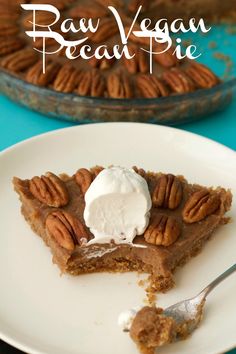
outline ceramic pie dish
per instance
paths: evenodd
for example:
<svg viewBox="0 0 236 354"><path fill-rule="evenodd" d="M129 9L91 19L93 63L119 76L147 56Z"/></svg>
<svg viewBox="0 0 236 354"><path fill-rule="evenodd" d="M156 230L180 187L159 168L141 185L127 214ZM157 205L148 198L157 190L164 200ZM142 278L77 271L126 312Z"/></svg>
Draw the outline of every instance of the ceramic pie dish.
<svg viewBox="0 0 236 354"><path fill-rule="evenodd" d="M148 56L139 48L147 46L147 40L131 35L128 42L129 50L137 54L133 60L100 60L92 59L86 61L80 58L75 60L68 60L63 50L47 57L46 68L46 73L42 75L42 56L34 50L33 46L38 49L42 49L42 38L37 38L35 43L24 33L32 27L32 13L21 10L19 2L15 4L0 0L4 10L0 15L6 35L3 39L0 49L0 72L1 78L0 89L12 99L40 112L57 117L80 122L107 121L133 121L156 122L166 124L175 124L198 118L224 108L232 99L233 89L235 84L232 64L230 74L225 81L224 75L225 70L229 75L229 63L224 61L219 65L217 59L212 57L215 53L213 49L209 47L209 43L220 35L225 39L227 35L223 27L212 30L207 37L198 34L191 39L199 48L202 53L200 65L190 60L177 60L170 50L162 54L154 55L153 74L149 74ZM93 36L89 36L89 44L93 50L104 42L111 49L115 43L119 43L120 39L114 19L107 9L107 3L103 4L97 0L86 3L81 0L68 2L52 3L60 8L63 19L70 16L74 19L81 16L94 19L102 17L99 29ZM130 25L134 10L126 9L124 2L120 2L115 5L121 12L126 28ZM48 13L41 12L37 20L41 23L47 23L50 19ZM49 38L46 43L50 50L57 49L55 42ZM234 36L230 36L228 47L230 47ZM37 3L37 1L25 1L25 3ZM11 22L13 16L17 17L14 23ZM190 38L182 37L185 42ZM69 39L75 39L71 33ZM214 66L214 72L210 69Z"/></svg>
<svg viewBox="0 0 236 354"><path fill-rule="evenodd" d="M63 94L44 88L39 88L14 77L3 71L0 71L0 85L1 91L13 100L32 109L55 118L76 122L84 123L97 122L130 121L144 122L175 125L196 120L224 109L230 104L235 93L236 79L223 83L209 90L203 90L188 94L163 98L145 99L112 99L102 98L82 97L72 94Z"/></svg>

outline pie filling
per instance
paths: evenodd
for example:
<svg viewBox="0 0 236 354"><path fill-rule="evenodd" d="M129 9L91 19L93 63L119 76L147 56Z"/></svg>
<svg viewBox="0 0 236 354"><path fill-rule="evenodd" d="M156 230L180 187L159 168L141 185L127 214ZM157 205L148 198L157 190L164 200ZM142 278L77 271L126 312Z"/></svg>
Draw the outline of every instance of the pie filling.
<svg viewBox="0 0 236 354"><path fill-rule="evenodd" d="M182 265L198 253L217 228L229 220L224 215L231 205L232 196L230 191L219 187L215 189L188 183L182 176L176 176L169 174L146 172L135 167L134 170L146 181L151 198L150 220L143 234L135 237L132 243L115 243L111 236L110 242L104 243L90 243L94 236L84 222L85 197L86 193L92 183L103 170L100 166L89 170L84 168L79 170L71 177L64 174L59 176L49 173L42 176L24 180L14 177L13 182L15 190L19 195L22 205L22 213L34 232L40 236L51 250L54 262L60 267L61 271L74 275L95 272L124 272L131 271L144 272L150 274L150 290L166 291L174 285L173 273L177 266Z"/></svg>

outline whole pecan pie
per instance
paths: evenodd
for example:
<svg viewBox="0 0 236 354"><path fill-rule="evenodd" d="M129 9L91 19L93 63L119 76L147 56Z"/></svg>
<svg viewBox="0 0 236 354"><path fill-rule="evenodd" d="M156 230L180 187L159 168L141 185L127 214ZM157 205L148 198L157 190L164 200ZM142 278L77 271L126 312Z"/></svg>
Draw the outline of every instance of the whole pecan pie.
<svg viewBox="0 0 236 354"><path fill-rule="evenodd" d="M91 183L104 168L96 167L91 169L81 168L71 177L64 174L59 176L49 172L42 176L24 180L14 177L13 182L15 190L19 195L22 205L22 213L34 232L40 236L50 248L53 256L53 262L59 266L61 271L76 275L87 273L105 271L119 272L134 271L150 273L150 291L166 291L174 285L173 273L178 266L182 265L199 252L218 227L228 222L225 213L230 209L232 198L231 193L223 188L208 188L197 185L190 184L181 176L175 176L171 174L153 173L134 167L135 172L139 174L146 180L152 201L149 223L143 234L135 237L134 244L116 244L112 239L110 243L87 243L95 237L86 226L84 219L84 213L85 203L84 196Z"/></svg>
<svg viewBox="0 0 236 354"><path fill-rule="evenodd" d="M153 73L150 75L149 62L149 55L139 47L145 49L149 48L149 38L137 38L132 32L129 38L128 45L130 54L136 54L132 59L94 59L84 60L79 57L70 61L65 55L65 47L55 54L46 56L46 71L43 75L42 62L42 54L32 48L41 50L43 46L43 39L37 37L34 41L24 33L32 29L32 11L23 10L19 4L25 3L42 4L50 4L56 6L61 12L61 19L51 28L60 33L60 27L62 20L72 18L75 22L82 18L95 20L101 18L97 32L85 34L89 37L86 42L94 50L101 45L108 45L108 51L116 44L121 44L120 36L115 18L107 6L112 5L119 11L127 33L132 23L134 15L139 5L143 3L143 10L150 10L150 2L144 1L130 1L127 6L126 1L118 0L29 0L0 0L0 67L5 70L34 85L46 87L59 92L76 94L82 96L103 97L123 99L128 99L136 97L149 98L163 97L171 95L189 93L199 89L208 89L218 84L220 80L210 69L203 65L189 59L179 60L173 54L173 47L164 53L153 56ZM36 24L47 26L53 22L54 15L44 11L37 11L36 16ZM46 48L48 52L56 51L59 46L53 38L46 38ZM68 41L80 39L84 36L81 32L75 33L62 34ZM155 43L153 49L157 52L164 50L163 44ZM172 4L176 1L165 1L165 4ZM74 54L79 53L79 48L77 47ZM161 2L154 1L152 6Z"/></svg>

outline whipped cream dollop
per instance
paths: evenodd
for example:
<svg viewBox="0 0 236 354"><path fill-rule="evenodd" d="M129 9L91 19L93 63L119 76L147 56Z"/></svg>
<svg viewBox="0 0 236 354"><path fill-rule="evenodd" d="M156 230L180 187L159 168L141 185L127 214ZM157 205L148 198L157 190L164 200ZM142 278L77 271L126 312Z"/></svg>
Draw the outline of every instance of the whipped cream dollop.
<svg viewBox="0 0 236 354"><path fill-rule="evenodd" d="M151 198L146 180L134 171L135 170L119 167L113 167L102 170L91 184L85 195L85 202L84 219L87 226L95 237L87 244L98 243L109 243L113 240L116 244L123 243L133 244L132 243L135 236L143 234L148 224L150 215L151 204Z"/></svg>

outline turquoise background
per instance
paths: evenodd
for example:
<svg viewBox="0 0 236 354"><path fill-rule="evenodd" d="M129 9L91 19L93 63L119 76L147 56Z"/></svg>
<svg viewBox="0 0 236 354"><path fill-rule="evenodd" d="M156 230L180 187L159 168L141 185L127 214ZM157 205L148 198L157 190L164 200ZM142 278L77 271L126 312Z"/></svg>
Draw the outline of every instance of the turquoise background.
<svg viewBox="0 0 236 354"><path fill-rule="evenodd" d="M18 142L42 133L61 128L72 126L75 123L65 122L47 117L20 106L12 102L7 98L0 95L0 151ZM193 132L212 139L225 145L235 150L236 150L236 100L234 99L233 103L224 111L198 121L178 126L178 127L187 131Z"/></svg>

